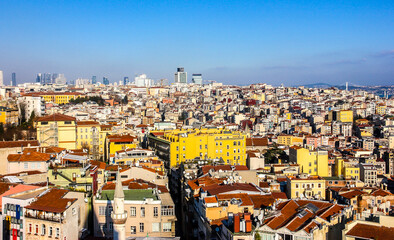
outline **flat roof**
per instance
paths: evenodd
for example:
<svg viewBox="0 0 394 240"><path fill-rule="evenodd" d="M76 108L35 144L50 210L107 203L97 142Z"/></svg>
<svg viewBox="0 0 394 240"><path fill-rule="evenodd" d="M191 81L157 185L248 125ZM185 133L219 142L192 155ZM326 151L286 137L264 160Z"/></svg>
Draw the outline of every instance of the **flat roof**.
<svg viewBox="0 0 394 240"><path fill-rule="evenodd" d="M124 190L125 200L138 200L142 201L146 199L147 198L151 198L154 200L158 200L158 198L156 194L154 194L152 189L132 189L128 190ZM113 200L114 198L114 190L104 190L101 192L101 196L96 200Z"/></svg>

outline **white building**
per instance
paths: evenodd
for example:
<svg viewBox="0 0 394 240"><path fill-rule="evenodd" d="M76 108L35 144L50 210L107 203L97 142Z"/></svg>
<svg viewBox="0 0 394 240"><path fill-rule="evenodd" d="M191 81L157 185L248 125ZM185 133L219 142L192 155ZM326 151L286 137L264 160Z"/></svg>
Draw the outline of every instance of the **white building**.
<svg viewBox="0 0 394 240"><path fill-rule="evenodd" d="M44 115L45 113L45 102L43 98L39 96L23 96L19 98L18 97L18 102L19 106L22 104L24 104L25 108L25 115L26 119L30 119L30 117L33 111L34 111L36 116L40 117Z"/></svg>
<svg viewBox="0 0 394 240"><path fill-rule="evenodd" d="M152 79L147 78L147 75L145 74L140 74L135 77L135 85L138 87L148 87L153 86L154 83Z"/></svg>
<svg viewBox="0 0 394 240"><path fill-rule="evenodd" d="M1 86L5 85L3 83L3 71L0 70L0 86Z"/></svg>

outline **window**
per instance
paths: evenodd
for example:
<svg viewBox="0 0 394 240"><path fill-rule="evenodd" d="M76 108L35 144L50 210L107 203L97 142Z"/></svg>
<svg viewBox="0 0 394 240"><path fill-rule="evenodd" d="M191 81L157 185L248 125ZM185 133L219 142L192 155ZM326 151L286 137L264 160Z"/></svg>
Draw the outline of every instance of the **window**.
<svg viewBox="0 0 394 240"><path fill-rule="evenodd" d="M174 215L174 206L162 206L161 211L161 215L165 216L169 216Z"/></svg>
<svg viewBox="0 0 394 240"><path fill-rule="evenodd" d="M170 232L171 230L171 222L167 222L169 223L163 223L163 232Z"/></svg>
<svg viewBox="0 0 394 240"><path fill-rule="evenodd" d="M130 207L130 216L131 216L135 217L136 215L136 207Z"/></svg>
<svg viewBox="0 0 394 240"><path fill-rule="evenodd" d="M105 206L99 206L99 215L101 216L105 216Z"/></svg>
<svg viewBox="0 0 394 240"><path fill-rule="evenodd" d="M202 145L200 145L200 151L202 149Z"/></svg>
<svg viewBox="0 0 394 240"><path fill-rule="evenodd" d="M59 238L60 236L60 229L58 228L56 228L56 238Z"/></svg>
<svg viewBox="0 0 394 240"><path fill-rule="evenodd" d="M49 232L48 236L52 236L53 232L53 228L51 227L49 227Z"/></svg>
<svg viewBox="0 0 394 240"><path fill-rule="evenodd" d="M28 169L28 163L24 163L24 169Z"/></svg>
<svg viewBox="0 0 394 240"><path fill-rule="evenodd" d="M73 122L69 121L65 121L64 124L71 124Z"/></svg>
<svg viewBox="0 0 394 240"><path fill-rule="evenodd" d="M160 223L152 223L152 232L160 232Z"/></svg>
<svg viewBox="0 0 394 240"><path fill-rule="evenodd" d="M37 225L35 225L35 234L38 235L39 230L39 226Z"/></svg>
<svg viewBox="0 0 394 240"><path fill-rule="evenodd" d="M319 188L321 188L321 184L319 182L318 187Z"/></svg>
<svg viewBox="0 0 394 240"><path fill-rule="evenodd" d="M144 223L140 223L140 232L144 232Z"/></svg>
<svg viewBox="0 0 394 240"><path fill-rule="evenodd" d="M228 151L227 154L228 157L230 155Z"/></svg>
<svg viewBox="0 0 394 240"><path fill-rule="evenodd" d="M141 217L145 217L145 207L141 207Z"/></svg>
<svg viewBox="0 0 394 240"><path fill-rule="evenodd" d="M29 233L32 233L32 224L29 224Z"/></svg>
<svg viewBox="0 0 394 240"><path fill-rule="evenodd" d="M299 184L297 184L296 183L295 188L299 188Z"/></svg>
<svg viewBox="0 0 394 240"><path fill-rule="evenodd" d="M176 146L176 151L179 151L179 146Z"/></svg>
<svg viewBox="0 0 394 240"><path fill-rule="evenodd" d="M184 145L183 147L183 151L187 150L186 149Z"/></svg>
<svg viewBox="0 0 394 240"><path fill-rule="evenodd" d="M37 165L36 168L39 169L41 168L41 163L39 162L35 164Z"/></svg>
<svg viewBox="0 0 394 240"><path fill-rule="evenodd" d="M42 226L41 235L45 235L46 233L46 227L43 223Z"/></svg>
<svg viewBox="0 0 394 240"><path fill-rule="evenodd" d="M136 234L136 226L131 226L131 230L130 228L131 231L131 234Z"/></svg>
<svg viewBox="0 0 394 240"><path fill-rule="evenodd" d="M227 149L229 149L229 145L227 145Z"/></svg>
<svg viewBox="0 0 394 240"><path fill-rule="evenodd" d="M154 207L154 217L157 217L158 215L158 207Z"/></svg>

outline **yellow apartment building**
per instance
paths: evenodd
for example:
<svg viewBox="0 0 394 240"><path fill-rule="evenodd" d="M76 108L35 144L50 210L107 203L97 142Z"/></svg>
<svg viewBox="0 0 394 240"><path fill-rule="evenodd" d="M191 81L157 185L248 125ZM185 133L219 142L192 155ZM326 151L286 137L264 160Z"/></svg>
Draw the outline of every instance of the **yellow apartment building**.
<svg viewBox="0 0 394 240"><path fill-rule="evenodd" d="M225 164L238 165L246 165L246 135L238 131L232 131L225 129L199 129L187 130L178 129L161 132L152 131L149 136L149 144L151 148L155 150L157 154L168 162L171 167L179 165L183 162L196 160L196 158L203 159L221 159Z"/></svg>
<svg viewBox="0 0 394 240"><path fill-rule="evenodd" d="M335 161L335 172L336 176L342 176L345 178L351 178L357 180L361 179L360 178L360 171L359 167L355 165L355 164L341 158L336 158Z"/></svg>
<svg viewBox="0 0 394 240"><path fill-rule="evenodd" d="M287 185L286 190L287 190L286 194L289 199L300 198L308 198L308 199L312 198L325 199L326 195L325 193L326 185L326 181L319 176L311 176L304 174L302 174L296 177L291 176L287 177Z"/></svg>
<svg viewBox="0 0 394 240"><path fill-rule="evenodd" d="M108 135L106 136L105 145L105 157L108 161L111 157L114 157L116 152L120 151L121 150L132 148L137 148L138 144L139 144L138 140L136 136L128 135Z"/></svg>
<svg viewBox="0 0 394 240"><path fill-rule="evenodd" d="M76 126L77 134L77 149L87 148L89 149L89 153L94 159L98 159L103 156L105 152L104 150L105 140L111 129L111 126L101 125L95 121L78 121Z"/></svg>
<svg viewBox="0 0 394 240"><path fill-rule="evenodd" d="M54 146L69 149L76 149L76 119L73 117L61 114L55 114L53 115L45 116L38 119L36 123L37 133L37 139L41 146Z"/></svg>
<svg viewBox="0 0 394 240"><path fill-rule="evenodd" d="M71 92L39 92L37 93L32 93L24 94L24 96L39 96L43 98L45 102L52 102L60 105L69 103L70 100L82 97L83 94L79 93Z"/></svg>
<svg viewBox="0 0 394 240"><path fill-rule="evenodd" d="M338 111L330 111L328 116L328 120L331 121L347 122L352 123L353 121L353 111L351 110L342 110Z"/></svg>
<svg viewBox="0 0 394 240"><path fill-rule="evenodd" d="M278 136L278 143L279 145L294 146L292 145L302 146L303 144L303 137L288 135L282 134Z"/></svg>
<svg viewBox="0 0 394 240"><path fill-rule="evenodd" d="M289 158L290 162L296 163L299 165L300 173L304 173L314 175L318 175L324 177L331 176L331 173L329 172L328 159L328 152L319 150L315 151L311 151L307 149L300 147L296 146L292 146L289 150Z"/></svg>
<svg viewBox="0 0 394 240"><path fill-rule="evenodd" d="M19 117L19 113L17 109L12 109L4 107L0 107L0 123L2 123L5 125L14 125L18 124Z"/></svg>
<svg viewBox="0 0 394 240"><path fill-rule="evenodd" d="M383 115L387 114L386 113L386 110L387 106L383 104L378 104L376 107L376 114Z"/></svg>

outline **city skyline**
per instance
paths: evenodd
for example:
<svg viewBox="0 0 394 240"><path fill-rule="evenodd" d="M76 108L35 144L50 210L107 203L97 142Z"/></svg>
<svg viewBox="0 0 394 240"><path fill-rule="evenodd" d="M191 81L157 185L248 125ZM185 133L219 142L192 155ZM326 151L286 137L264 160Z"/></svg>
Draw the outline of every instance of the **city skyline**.
<svg viewBox="0 0 394 240"><path fill-rule="evenodd" d="M9 36L0 42L0 68L4 73L4 83L10 82L13 71L18 75L18 83L33 82L37 72L63 72L68 79L89 78L94 75L107 77L112 82L123 80L123 77L146 73L153 79L167 78L172 82L174 70L181 65L190 73L202 73L205 80L213 80L227 84L245 85L254 83L283 84L288 86L321 82L337 85L346 82L363 85L388 85L394 81L394 47L392 43L394 22L392 12L394 5L392 1L365 2L355 1L322 3L294 2L275 3L256 1L239 2L234 1L202 3L195 1L185 3L153 2L125 2L87 1L80 3L72 1L63 2L20 1L3 3L0 20L7 23L0 30L1 36Z"/></svg>

